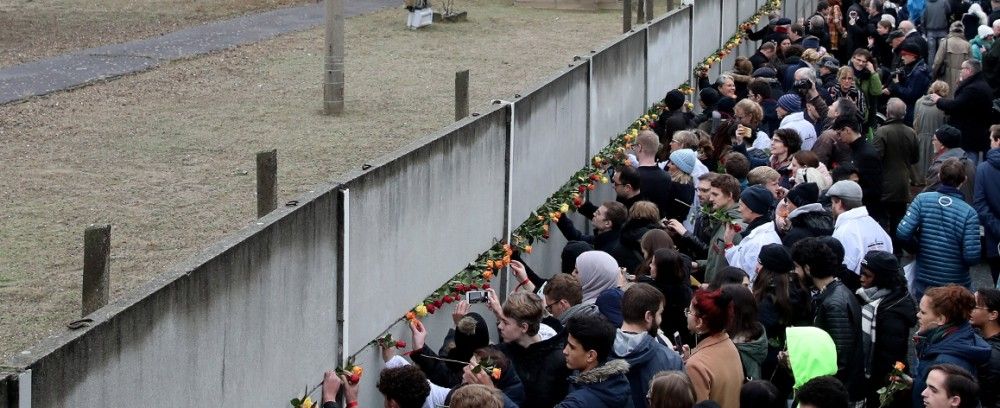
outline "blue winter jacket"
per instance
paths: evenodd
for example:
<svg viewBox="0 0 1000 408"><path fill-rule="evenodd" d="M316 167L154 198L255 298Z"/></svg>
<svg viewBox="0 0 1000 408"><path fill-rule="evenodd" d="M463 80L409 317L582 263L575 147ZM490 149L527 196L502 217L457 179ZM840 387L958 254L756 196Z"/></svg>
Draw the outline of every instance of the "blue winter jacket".
<svg viewBox="0 0 1000 408"><path fill-rule="evenodd" d="M604 364L593 369L569 377L570 390L565 399L555 407L559 408L633 408L630 385L626 375L629 369L629 364L623 360L610 360Z"/></svg>
<svg viewBox="0 0 1000 408"><path fill-rule="evenodd" d="M928 372L932 366L946 363L958 365L971 373L975 379L978 366L990 358L992 350L991 346L973 331L972 327L967 321L963 322L951 329L951 333L946 335L935 343L927 343L928 339L918 334L915 338L915 348L917 359L917 365L914 370L912 393L913 407L922 407L923 403L920 393L926 388L926 380Z"/></svg>
<svg viewBox="0 0 1000 408"><path fill-rule="evenodd" d="M961 192L954 187L943 186L936 192L927 192L917 195L909 207L903 219L898 226L896 236L906 247L917 247L916 265L916 280L928 286L941 286L952 283L970 287L971 283L969 268L979 262L981 255L979 235L979 219L975 210L963 201Z"/></svg>
<svg viewBox="0 0 1000 408"><path fill-rule="evenodd" d="M635 408L647 408L646 397L650 381L656 373L663 371L678 371L683 370L683 361L679 354L659 342L653 337L646 333L633 334L618 330L612 353L612 358L626 360L630 367L626 376L631 386L632 400Z"/></svg>
<svg viewBox="0 0 1000 408"><path fill-rule="evenodd" d="M987 152L985 161L979 164L976 172L977 182L974 189L974 197L973 204L978 214L980 222L985 230L985 241L987 256L992 257L1000 256L1000 183L996 182L1000 177L1000 149L992 149Z"/></svg>

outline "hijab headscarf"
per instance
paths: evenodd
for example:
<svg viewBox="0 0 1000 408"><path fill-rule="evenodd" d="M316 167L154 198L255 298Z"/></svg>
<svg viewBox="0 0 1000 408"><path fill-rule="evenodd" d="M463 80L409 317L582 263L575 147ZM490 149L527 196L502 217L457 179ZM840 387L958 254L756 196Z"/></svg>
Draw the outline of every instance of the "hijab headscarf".
<svg viewBox="0 0 1000 408"><path fill-rule="evenodd" d="M576 268L578 272L578 278L581 284L583 293L583 298L582 302L591 304L595 302L600 293L609 288L615 287L618 282L619 267L614 258L610 255L602 251L588 251L581 254L576 261Z"/></svg>

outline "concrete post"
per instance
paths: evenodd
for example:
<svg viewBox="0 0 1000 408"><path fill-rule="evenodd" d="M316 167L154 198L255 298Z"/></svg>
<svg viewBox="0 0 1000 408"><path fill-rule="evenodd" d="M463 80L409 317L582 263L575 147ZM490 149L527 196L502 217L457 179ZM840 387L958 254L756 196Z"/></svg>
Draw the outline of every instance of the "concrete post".
<svg viewBox="0 0 1000 408"><path fill-rule="evenodd" d="M277 208L277 163L276 150L273 149L269 151L258 152L256 156L257 190L257 212L258 218L265 216L272 211Z"/></svg>
<svg viewBox="0 0 1000 408"><path fill-rule="evenodd" d="M636 7L636 22L641 24L646 21L645 8L645 3L651 3L653 0L637 0Z"/></svg>
<svg viewBox="0 0 1000 408"><path fill-rule="evenodd" d="M455 119L456 121L466 117L469 115L469 70L457 71L455 77Z"/></svg>
<svg viewBox="0 0 1000 408"><path fill-rule="evenodd" d="M655 17L654 12L654 0L645 0L645 8L646 22L651 22L654 18Z"/></svg>
<svg viewBox="0 0 1000 408"><path fill-rule="evenodd" d="M84 236L84 261L82 281L82 301L81 316L85 316L108 304L110 291L110 225L92 225L86 228Z"/></svg>
<svg viewBox="0 0 1000 408"><path fill-rule="evenodd" d="M343 0L326 0L325 60L324 81L324 115L340 115L344 109L344 86L345 82L344 75L344 11Z"/></svg>
<svg viewBox="0 0 1000 408"><path fill-rule="evenodd" d="M623 0L622 23L623 21L623 33L630 31L632 26L631 17L631 12L632 4L631 0Z"/></svg>

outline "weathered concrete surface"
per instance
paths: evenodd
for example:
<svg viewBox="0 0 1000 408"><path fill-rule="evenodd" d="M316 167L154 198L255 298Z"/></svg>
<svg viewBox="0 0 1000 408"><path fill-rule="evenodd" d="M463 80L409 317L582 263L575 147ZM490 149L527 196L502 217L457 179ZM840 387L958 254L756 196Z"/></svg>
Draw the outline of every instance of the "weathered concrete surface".
<svg viewBox="0 0 1000 408"><path fill-rule="evenodd" d="M528 92L521 98L515 101L512 128L511 226L516 228L555 191L565 183L587 162L588 92L589 62L584 59L565 69L540 87ZM536 242L532 254L523 254L525 262L539 275L547 277L559 272L561 250L567 241L553 223L549 242ZM578 227L583 227L582 217L574 217L578 222Z"/></svg>
<svg viewBox="0 0 1000 408"><path fill-rule="evenodd" d="M348 311L353 321L346 329L347 350L352 354L377 336L380 332L457 273L498 240L504 238L506 223L506 197L508 108L502 105L485 114L458 122L395 153L393 158L380 162L363 174L350 176L345 188L349 190L348 243Z"/></svg>
<svg viewBox="0 0 1000 408"><path fill-rule="evenodd" d="M95 321L89 328L59 333L11 360L14 367L32 369L32 405L40 407L87 406L129 406L140 400L154 406L193 406L224 403L242 406L281 406L307 386L318 384L323 370L335 365L338 339L336 321L337 204L334 186L327 186L328 191L303 197L298 207L279 209L240 232L206 250L204 254L171 270L133 295L87 316Z"/></svg>
<svg viewBox="0 0 1000 408"><path fill-rule="evenodd" d="M721 31L719 22L721 17L720 0L700 0L695 3L690 40L692 41L692 67L699 63L706 57L718 49L721 44ZM712 82L716 79L720 72L717 66L709 70L709 78ZM698 41L693 41L695 37ZM697 84L692 83L693 86Z"/></svg>
<svg viewBox="0 0 1000 408"><path fill-rule="evenodd" d="M691 31L691 11L689 6L673 11L669 14L654 21L647 29L648 36L647 69L647 96L646 105L650 106L663 100L667 92L675 88L691 78L691 64L690 59L691 43L688 35ZM680 40L688 37L688 41Z"/></svg>
<svg viewBox="0 0 1000 408"><path fill-rule="evenodd" d="M152 69L170 61L191 57L269 39L282 34L310 29L324 23L324 4L318 4L284 8L205 24L146 39L82 50L38 61L0 69L0 104L4 104L86 85L94 82ZM387 0L357 0L345 2L345 15L349 17L399 5L399 1Z"/></svg>

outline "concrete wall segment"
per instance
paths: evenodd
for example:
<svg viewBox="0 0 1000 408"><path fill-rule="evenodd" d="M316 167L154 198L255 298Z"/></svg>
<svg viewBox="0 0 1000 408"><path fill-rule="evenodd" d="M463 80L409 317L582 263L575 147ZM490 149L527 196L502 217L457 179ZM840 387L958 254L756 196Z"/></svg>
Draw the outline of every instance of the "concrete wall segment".
<svg viewBox="0 0 1000 408"><path fill-rule="evenodd" d="M668 91L689 80L691 71L690 58L690 41L683 40L691 30L691 15L688 7L673 11L651 23L647 30L648 39L647 64L647 95L646 106L650 106L662 100Z"/></svg>
<svg viewBox="0 0 1000 408"><path fill-rule="evenodd" d="M397 156L387 160L345 184L350 193L348 223L349 227L348 306L353 321L347 333L347 351L351 354L373 339L391 323L438 288L499 239L504 238L509 108L502 106L482 115L461 121L437 134L411 145ZM406 285L391 284L405 275L417 277Z"/></svg>
<svg viewBox="0 0 1000 408"><path fill-rule="evenodd" d="M306 197L296 208L280 210L219 244L193 260L182 264L135 294L87 316L95 321L89 328L57 334L12 360L14 365L32 369L32 405L43 407L80 406L128 406L141 399L155 406L189 406L221 401L245 405L281 405L317 378L317 374L334 363L337 337L334 276L336 263L334 222L337 210L333 193Z"/></svg>

